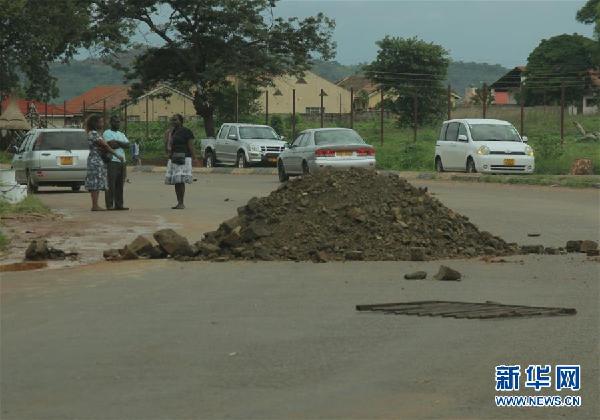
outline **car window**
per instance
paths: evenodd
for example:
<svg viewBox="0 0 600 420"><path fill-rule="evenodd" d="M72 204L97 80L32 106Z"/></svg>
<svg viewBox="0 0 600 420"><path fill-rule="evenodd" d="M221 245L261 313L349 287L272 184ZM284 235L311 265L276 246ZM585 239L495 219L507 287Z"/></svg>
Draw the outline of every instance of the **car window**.
<svg viewBox="0 0 600 420"><path fill-rule="evenodd" d="M33 150L39 150L43 151L54 150L88 150L89 146L85 132L83 131L60 131L42 132L37 138Z"/></svg>
<svg viewBox="0 0 600 420"><path fill-rule="evenodd" d="M226 138L227 135L229 130L229 125L223 125L218 135L219 140L220 139L222 139Z"/></svg>
<svg viewBox="0 0 600 420"><path fill-rule="evenodd" d="M354 130L346 129L332 130L319 131L315 132L315 145L319 146L322 145L334 145L357 144L365 144L361 137Z"/></svg>
<svg viewBox="0 0 600 420"><path fill-rule="evenodd" d="M22 153L27 150L26 149L28 144L31 139L32 135L30 134L28 134L22 141L19 146L18 151L20 153Z"/></svg>
<svg viewBox="0 0 600 420"><path fill-rule="evenodd" d="M229 130L228 136L235 135L237 139L237 133L236 126L231 126Z"/></svg>
<svg viewBox="0 0 600 420"><path fill-rule="evenodd" d="M470 124L470 129L473 141L504 141L521 142L521 139L516 129L512 125L500 124Z"/></svg>
<svg viewBox="0 0 600 420"><path fill-rule="evenodd" d="M466 126L460 122L459 127L458 135L465 135L467 138L468 140L468 136Z"/></svg>
<svg viewBox="0 0 600 420"><path fill-rule="evenodd" d="M448 141L457 141L458 134L459 128L459 123L454 122L456 123L449 123L445 136L445 140Z"/></svg>
<svg viewBox="0 0 600 420"><path fill-rule="evenodd" d="M293 146L300 147L300 143L301 143L303 139L306 134L305 133L301 133L294 141L292 144Z"/></svg>
<svg viewBox="0 0 600 420"><path fill-rule="evenodd" d="M279 136L277 134L272 128L268 127L240 127L240 135L242 139L258 139L275 140L279 140Z"/></svg>
<svg viewBox="0 0 600 420"><path fill-rule="evenodd" d="M443 124L440 134L439 138L441 141L445 141L445 137L447 128L448 128L448 124Z"/></svg>

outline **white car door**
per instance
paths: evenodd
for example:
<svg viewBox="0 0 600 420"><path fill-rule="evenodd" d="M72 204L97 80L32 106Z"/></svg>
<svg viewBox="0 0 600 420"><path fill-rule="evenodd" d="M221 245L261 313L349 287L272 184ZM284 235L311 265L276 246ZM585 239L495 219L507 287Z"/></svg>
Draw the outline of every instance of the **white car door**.
<svg viewBox="0 0 600 420"><path fill-rule="evenodd" d="M459 127L459 122L452 122L448 124L448 126L445 135L445 141L444 143L445 147L444 154L442 158L443 164L445 168L454 170L459 169L459 160L457 154L458 150L457 149L457 142Z"/></svg>
<svg viewBox="0 0 600 420"><path fill-rule="evenodd" d="M226 138L228 134L230 125L223 125L220 130L215 141L215 151L216 159L221 162L225 162L228 161L226 151Z"/></svg>
<svg viewBox="0 0 600 420"><path fill-rule="evenodd" d="M227 158L229 162L236 162L237 158L237 153L240 143L239 139L238 126L231 126L228 134L226 140L226 146L225 146Z"/></svg>
<svg viewBox="0 0 600 420"><path fill-rule="evenodd" d="M32 138L32 134L28 134L23 140L19 146L17 152L14 156L12 162L12 166L15 171L16 178L17 182L23 184L26 182L25 173L25 152L28 145Z"/></svg>
<svg viewBox="0 0 600 420"><path fill-rule="evenodd" d="M299 150L301 144L307 133L301 133L294 141L290 147L289 151L285 154L287 155L284 162L285 167L287 172L296 174L301 172Z"/></svg>
<svg viewBox="0 0 600 420"><path fill-rule="evenodd" d="M467 157L470 145L469 142L469 137L468 133L467 128L464 123L459 123L458 137L456 142L456 146L453 152L455 156L457 167L463 170L466 170L466 165Z"/></svg>
<svg viewBox="0 0 600 420"><path fill-rule="evenodd" d="M436 144L435 154L441 158L443 168L449 168L448 163L447 165L448 160L447 155L448 151L448 147L447 143L445 139L446 132L449 124L445 123L442 127L438 140Z"/></svg>

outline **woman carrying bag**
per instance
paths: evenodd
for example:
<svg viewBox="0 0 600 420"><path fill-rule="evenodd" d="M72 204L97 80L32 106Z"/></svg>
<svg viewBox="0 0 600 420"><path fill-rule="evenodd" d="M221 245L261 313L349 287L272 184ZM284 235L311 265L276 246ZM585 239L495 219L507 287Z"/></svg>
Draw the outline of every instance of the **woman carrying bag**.
<svg viewBox="0 0 600 420"><path fill-rule="evenodd" d="M192 163L198 164L193 142L194 138L192 131L183 126L183 117L179 114L175 114L171 119L171 124L173 128L171 132L170 145L167 149L169 160L167 164L167 170L165 180L165 184L170 185L174 185L177 198L177 205L173 206L172 209L184 209L185 184L191 184L193 179L192 172Z"/></svg>

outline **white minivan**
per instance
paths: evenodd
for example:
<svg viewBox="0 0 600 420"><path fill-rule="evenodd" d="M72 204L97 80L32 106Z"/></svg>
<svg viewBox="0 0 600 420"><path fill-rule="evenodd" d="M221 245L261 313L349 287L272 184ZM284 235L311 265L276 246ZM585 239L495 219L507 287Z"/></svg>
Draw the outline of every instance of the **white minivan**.
<svg viewBox="0 0 600 420"><path fill-rule="evenodd" d="M435 167L438 172L449 171L457 171L491 173L533 173L535 168L534 151L527 143L527 137L522 137L511 123L502 120L488 119L455 119L444 122L435 149Z"/></svg>

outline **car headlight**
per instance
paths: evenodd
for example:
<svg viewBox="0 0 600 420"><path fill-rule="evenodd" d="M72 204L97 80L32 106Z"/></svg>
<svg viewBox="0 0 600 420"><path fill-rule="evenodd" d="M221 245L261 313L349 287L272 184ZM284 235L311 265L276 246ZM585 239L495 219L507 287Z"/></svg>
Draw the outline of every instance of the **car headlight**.
<svg viewBox="0 0 600 420"><path fill-rule="evenodd" d="M533 148L527 145L525 148L525 153L529 156L533 157L534 156L534 152Z"/></svg>
<svg viewBox="0 0 600 420"><path fill-rule="evenodd" d="M488 155L490 152L490 148L484 145L482 146L480 146L477 150L477 154L480 155Z"/></svg>

